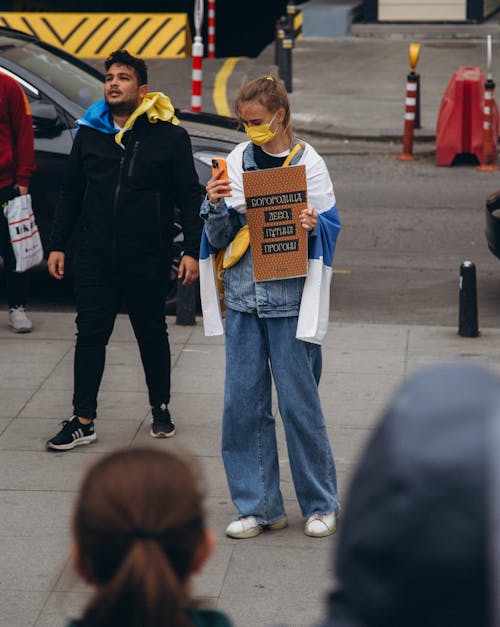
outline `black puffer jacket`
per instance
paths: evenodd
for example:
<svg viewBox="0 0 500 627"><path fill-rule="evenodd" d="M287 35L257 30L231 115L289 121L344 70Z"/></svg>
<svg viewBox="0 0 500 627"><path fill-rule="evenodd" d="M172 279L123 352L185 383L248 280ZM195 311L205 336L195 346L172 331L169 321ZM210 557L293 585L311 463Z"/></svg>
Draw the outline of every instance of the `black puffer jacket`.
<svg viewBox="0 0 500 627"><path fill-rule="evenodd" d="M499 462L500 381L493 374L477 366L462 364L445 364L425 369L413 377L394 397L363 454L350 487L338 541L335 568L338 586L328 599L327 617L322 627L482 627L498 625L491 616L495 595L492 589L493 554L500 558L497 545L500 523L497 493ZM496 532L492 527L491 511L497 506Z"/></svg>
<svg viewBox="0 0 500 627"><path fill-rule="evenodd" d="M52 229L50 250L65 251L71 234L81 215L83 232L82 244L99 254L109 254L123 258L136 258L146 254L162 254L170 257L173 238L174 206L179 206L184 236L184 252L193 257L198 258L202 224L199 214L201 190L193 159L190 139L185 129L167 122L150 123L146 115L142 115L136 121L132 130L124 134L125 151L116 143L114 136L89 127L81 127L76 135Z"/></svg>

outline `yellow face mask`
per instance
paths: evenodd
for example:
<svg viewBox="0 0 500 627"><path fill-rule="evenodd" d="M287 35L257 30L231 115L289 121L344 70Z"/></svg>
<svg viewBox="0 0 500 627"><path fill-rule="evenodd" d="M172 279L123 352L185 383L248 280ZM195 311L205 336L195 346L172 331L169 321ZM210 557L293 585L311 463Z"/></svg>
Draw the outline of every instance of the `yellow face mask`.
<svg viewBox="0 0 500 627"><path fill-rule="evenodd" d="M274 120L276 112L270 122L265 124L253 126L249 126L244 124L244 129L247 135L252 142L258 146L264 145L273 140L277 136L277 131L272 131L270 126Z"/></svg>

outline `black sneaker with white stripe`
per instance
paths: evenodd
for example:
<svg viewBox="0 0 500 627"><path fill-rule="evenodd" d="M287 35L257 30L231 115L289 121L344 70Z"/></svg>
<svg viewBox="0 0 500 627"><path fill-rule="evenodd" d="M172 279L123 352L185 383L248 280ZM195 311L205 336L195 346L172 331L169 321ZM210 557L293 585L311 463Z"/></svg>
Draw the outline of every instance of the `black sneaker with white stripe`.
<svg viewBox="0 0 500 627"><path fill-rule="evenodd" d="M62 429L54 437L47 441L47 448L55 450L70 450L78 446L92 443L97 440L93 422L87 425L81 423L75 415L71 419L62 422Z"/></svg>
<svg viewBox="0 0 500 627"><path fill-rule="evenodd" d="M169 411L166 405L164 403L157 407L153 408L152 411L153 419L152 417L150 435L155 438L168 438L175 435L175 426L171 419Z"/></svg>

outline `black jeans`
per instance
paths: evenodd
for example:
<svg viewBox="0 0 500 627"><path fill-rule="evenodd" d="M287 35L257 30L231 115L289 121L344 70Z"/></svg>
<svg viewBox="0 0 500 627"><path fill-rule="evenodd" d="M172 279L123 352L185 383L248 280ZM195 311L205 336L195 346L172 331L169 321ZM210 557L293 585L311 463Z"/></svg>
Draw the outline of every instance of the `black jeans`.
<svg viewBox="0 0 500 627"><path fill-rule="evenodd" d="M25 306L27 301L27 297L29 288L29 277L28 272L16 273L15 271L16 262L12 247L10 243L10 237L8 228L8 224L3 212L3 204L14 197L19 194L14 186L11 186L0 189L0 255L3 260L5 273L6 291L8 306L10 308L20 305Z"/></svg>
<svg viewBox="0 0 500 627"><path fill-rule="evenodd" d="M122 307L126 308L138 343L151 405L156 406L170 401L170 351L165 314L165 296L169 272L169 261L159 257L115 264L106 263L97 255L81 250L75 263L75 290L77 313L77 335L74 364L74 394L73 398L74 414L86 418L96 418L97 397L104 369L106 346L111 335L116 317Z"/></svg>

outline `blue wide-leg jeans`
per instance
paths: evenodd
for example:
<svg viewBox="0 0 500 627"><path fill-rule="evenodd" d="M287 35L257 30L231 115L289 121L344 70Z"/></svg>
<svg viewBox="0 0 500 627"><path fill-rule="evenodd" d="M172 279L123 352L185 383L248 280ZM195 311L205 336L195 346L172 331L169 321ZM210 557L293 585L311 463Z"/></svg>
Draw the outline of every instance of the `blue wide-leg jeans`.
<svg viewBox="0 0 500 627"><path fill-rule="evenodd" d="M283 516L285 512L280 486L280 476L274 416L272 414L272 375L276 388L280 414L283 422L291 471L297 498L304 517L329 513L338 507L336 472L335 465L319 397L318 386L321 370L321 346L296 340L297 317L260 318L255 314L248 314L228 309L226 320L226 368L222 439L222 454L231 497L237 511L236 518L254 515L259 523L269 524Z"/></svg>

